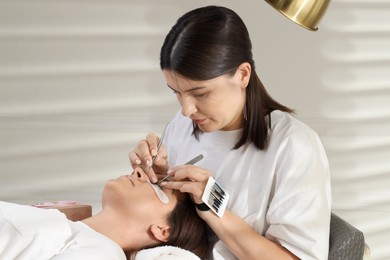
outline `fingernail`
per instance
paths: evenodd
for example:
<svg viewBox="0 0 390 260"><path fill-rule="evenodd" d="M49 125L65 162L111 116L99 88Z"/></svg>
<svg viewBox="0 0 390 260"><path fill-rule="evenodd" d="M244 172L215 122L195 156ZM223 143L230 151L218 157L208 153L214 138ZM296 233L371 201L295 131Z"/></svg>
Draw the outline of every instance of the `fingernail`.
<svg viewBox="0 0 390 260"><path fill-rule="evenodd" d="M167 171L168 176L169 175L173 175L173 169L172 171L171 169Z"/></svg>
<svg viewBox="0 0 390 260"><path fill-rule="evenodd" d="M158 185L162 186L166 186L167 184L167 182L165 181L162 182Z"/></svg>
<svg viewBox="0 0 390 260"><path fill-rule="evenodd" d="M151 179L152 183L156 183L157 181L157 180L156 176L152 176Z"/></svg>
<svg viewBox="0 0 390 260"><path fill-rule="evenodd" d="M152 166L152 162L149 160L146 161L147 166L151 167Z"/></svg>
<svg viewBox="0 0 390 260"><path fill-rule="evenodd" d="M136 159L135 163L136 161L136 164L140 164L141 162L141 160L140 159Z"/></svg>
<svg viewBox="0 0 390 260"><path fill-rule="evenodd" d="M151 152L152 156L156 156L157 154L157 152L154 148Z"/></svg>

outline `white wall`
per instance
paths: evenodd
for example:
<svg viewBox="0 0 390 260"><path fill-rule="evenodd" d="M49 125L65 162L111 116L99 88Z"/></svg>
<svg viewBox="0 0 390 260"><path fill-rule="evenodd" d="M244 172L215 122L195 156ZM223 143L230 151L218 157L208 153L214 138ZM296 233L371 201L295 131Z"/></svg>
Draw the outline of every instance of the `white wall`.
<svg viewBox="0 0 390 260"><path fill-rule="evenodd" d="M178 108L175 98L165 86L158 64L159 49L165 35L178 17L192 8L209 4L223 4L236 10L248 25L253 41L257 71L273 96L283 103L296 109L299 118L315 129L321 136L330 160L334 199L333 210L365 233L367 242L372 249L372 259L390 259L390 250L386 243L390 236L390 112L390 2L386 0L333 0L317 32L309 32L287 20L262 1L250 0L246 1L112 0L57 1L43 0L0 0L0 199L24 204L65 199L76 200L92 204L96 213L100 208L100 195L105 181L130 171L127 155L136 142L148 132L159 132Z"/></svg>

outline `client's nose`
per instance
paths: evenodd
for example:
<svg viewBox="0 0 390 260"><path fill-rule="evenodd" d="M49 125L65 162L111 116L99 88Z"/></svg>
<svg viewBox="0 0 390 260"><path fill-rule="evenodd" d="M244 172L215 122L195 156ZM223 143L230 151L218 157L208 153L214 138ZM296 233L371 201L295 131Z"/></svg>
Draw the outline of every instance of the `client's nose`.
<svg viewBox="0 0 390 260"><path fill-rule="evenodd" d="M141 167L138 167L134 169L134 173L133 175L141 182L146 182L148 179L148 177L144 171Z"/></svg>

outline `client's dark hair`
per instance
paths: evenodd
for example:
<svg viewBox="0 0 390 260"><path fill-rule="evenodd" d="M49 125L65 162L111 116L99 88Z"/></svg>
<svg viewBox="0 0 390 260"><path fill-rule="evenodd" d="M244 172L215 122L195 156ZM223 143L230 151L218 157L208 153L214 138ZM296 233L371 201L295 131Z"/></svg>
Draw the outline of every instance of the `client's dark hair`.
<svg viewBox="0 0 390 260"><path fill-rule="evenodd" d="M178 201L176 206L168 218L169 225L171 226L172 231L169 240L165 244L179 247L187 250L192 252L202 259L206 258L209 248L209 244L207 230L207 225L198 215L195 208L194 204L190 198L188 194L182 194L185 196L178 196Z"/></svg>
<svg viewBox="0 0 390 260"><path fill-rule="evenodd" d="M163 246L167 245L174 246L187 250L197 255L201 259L205 259L209 250L208 229L207 224L198 216L193 202L188 194L177 191L179 194L177 197L177 202L176 206L171 213L167 217L167 221L171 228L171 233L168 241L157 246ZM132 251L130 252L126 252L128 259L135 259L136 251Z"/></svg>

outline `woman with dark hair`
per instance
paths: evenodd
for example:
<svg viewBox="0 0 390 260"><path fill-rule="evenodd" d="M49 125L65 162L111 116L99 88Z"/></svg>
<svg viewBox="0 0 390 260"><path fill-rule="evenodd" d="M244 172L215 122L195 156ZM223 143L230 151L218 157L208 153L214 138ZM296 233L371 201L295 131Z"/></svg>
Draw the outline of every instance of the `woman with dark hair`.
<svg viewBox="0 0 390 260"><path fill-rule="evenodd" d="M313 130L293 117L293 110L275 101L267 92L256 73L249 34L244 23L234 11L224 7L208 6L190 11L179 18L166 37L161 49L160 64L168 86L176 95L182 108L168 125L162 148L157 150L158 136L150 134L128 155L133 166L142 165L149 168L149 179L154 182L169 169L170 181L162 182L162 186L190 193L195 203L200 205L197 211L215 233L217 239L212 251L212 258L220 259L327 259L328 251L331 201L330 178L327 158L319 137ZM219 217L205 207L201 198L210 175L231 195L224 216ZM200 152L205 158L195 166L191 165L177 166Z"/></svg>
<svg viewBox="0 0 390 260"><path fill-rule="evenodd" d="M140 168L136 168L132 174L123 176L107 182L104 189L102 199L102 211L95 215L82 221L74 222L66 219L65 215L54 209L44 209L10 203L0 202L0 259L100 259L105 260L134 258L138 250L163 245L168 245L182 248L192 252L202 259L206 256L208 249L207 230L207 226L197 214L193 203L188 195L174 190L165 188L157 194L144 171ZM165 195L163 200L158 196L162 191Z"/></svg>

